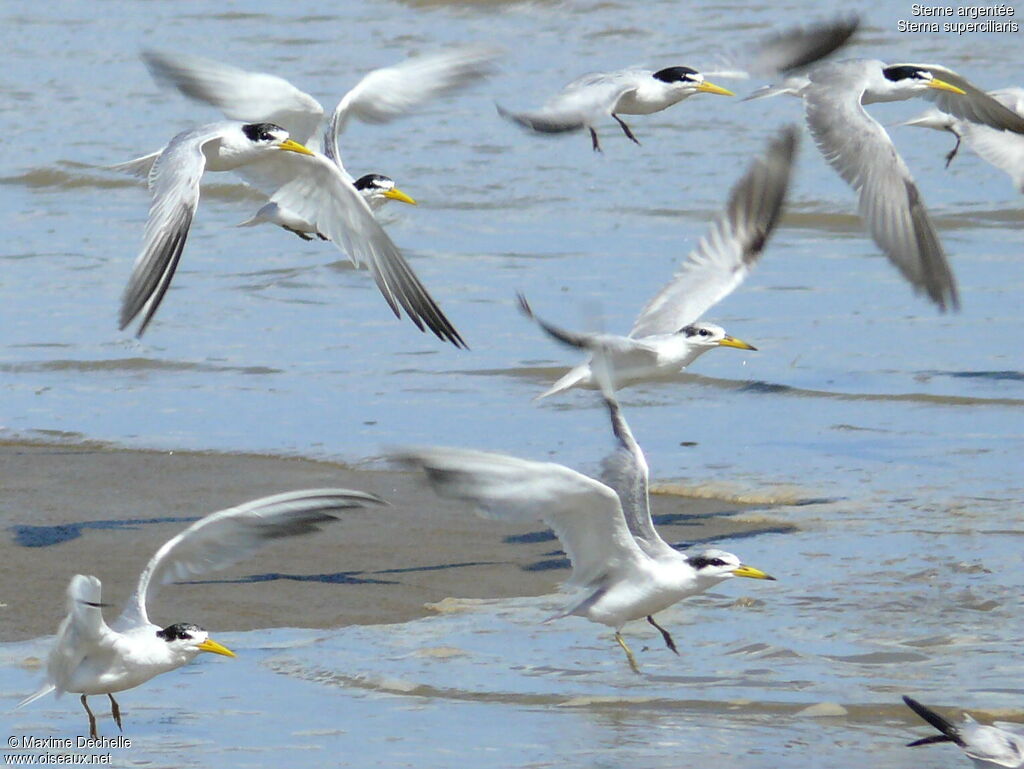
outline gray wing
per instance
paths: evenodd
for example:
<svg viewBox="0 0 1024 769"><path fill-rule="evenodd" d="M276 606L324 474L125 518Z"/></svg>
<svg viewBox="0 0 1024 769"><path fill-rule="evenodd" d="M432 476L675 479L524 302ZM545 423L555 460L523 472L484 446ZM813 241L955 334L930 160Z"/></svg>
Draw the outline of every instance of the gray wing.
<svg viewBox="0 0 1024 769"><path fill-rule="evenodd" d="M403 116L426 103L447 93L477 83L489 75L500 53L497 49L479 45L454 46L439 53L411 58L396 65L371 71L340 100L325 128L322 143L324 154L340 162L341 156L337 142L350 117L369 123L386 123Z"/></svg>
<svg viewBox="0 0 1024 769"><path fill-rule="evenodd" d="M732 189L726 209L679 268L671 280L641 311L630 333L632 338L675 332L699 319L708 309L731 293L744 279L762 252L770 235L780 220L788 188L797 145L797 130L789 126L773 138L765 151L748 169L746 173Z"/></svg>
<svg viewBox="0 0 1024 769"><path fill-rule="evenodd" d="M323 108L314 98L296 88L286 80L270 74L252 72L205 58L183 54L149 50L142 53L142 57L155 80L162 86L175 88L189 98L206 103L218 109L229 119L250 123L261 122L273 123L286 129L293 140L304 144L314 135L323 118Z"/></svg>
<svg viewBox="0 0 1024 769"><path fill-rule="evenodd" d="M934 227L908 168L897 152L885 129L866 112L860 102L862 92L844 82L832 84L831 77L815 77L804 93L805 113L808 124L820 150L827 161L859 194L859 210L875 242L918 292L923 292L942 310L959 307L956 284ZM832 68L827 72L842 78L843 68Z"/></svg>
<svg viewBox="0 0 1024 769"><path fill-rule="evenodd" d="M649 470L643 453L633 436L616 399L607 393L603 396L609 412L613 432L617 441L617 448L602 461L601 481L614 490L620 498L623 512L629 530L643 551L652 558L658 558L664 555L678 553L658 534L651 517L649 501Z"/></svg>
<svg viewBox="0 0 1024 769"><path fill-rule="evenodd" d="M1024 116L1007 106L992 94L983 91L955 72L939 65L913 65L922 66L930 71L933 76L965 91L965 95L937 89L928 89L922 96L934 102L942 111L973 123L985 125L998 130L1007 130L1016 133L1024 133Z"/></svg>
<svg viewBox="0 0 1024 769"><path fill-rule="evenodd" d="M853 15L840 17L821 22L795 26L767 35L748 45L741 51L729 52L722 61L723 70L704 72L708 77L738 77L787 75L820 61L844 46L860 26L860 18Z"/></svg>
<svg viewBox="0 0 1024 769"><path fill-rule="evenodd" d="M374 217L372 211L338 165L325 156L296 156L284 160L291 163L291 179L272 192L271 201L301 217L350 255L356 265L367 264L378 287L396 317L401 317L401 307L420 331L428 329L441 339L465 349L467 345L415 274L393 242ZM272 158L251 163L238 171L248 179L252 173L260 174L262 166L280 165L281 159Z"/></svg>
<svg viewBox="0 0 1024 769"><path fill-rule="evenodd" d="M787 74L815 63L828 56L845 45L860 26L860 18L854 15L806 25L791 27L762 39L756 44L749 68L754 72Z"/></svg>
<svg viewBox="0 0 1024 769"><path fill-rule="evenodd" d="M520 311L534 322L553 339L568 347L588 351L593 354L591 366L597 382L607 384L605 389L610 394L613 390L611 384L613 372L620 369L655 365L658 358L658 349L645 341L613 334L577 332L567 330L551 323L535 315L525 296L520 293L517 298ZM537 397L543 397L553 392L549 392Z"/></svg>
<svg viewBox="0 0 1024 769"><path fill-rule="evenodd" d="M538 110L518 112L512 112L498 105L498 112L507 119L534 131L544 133L559 133L576 130L594 124L599 120L610 115L614 106L624 94L637 88L639 80L645 74L639 70L627 70L619 72L587 74L569 84L559 93Z"/></svg>
<svg viewBox="0 0 1024 769"><path fill-rule="evenodd" d="M604 484L561 465L531 461L500 454L461 449L425 448L408 450L393 455L395 460L423 470L436 493L443 497L471 502L487 517L519 521L542 520L552 528L573 564L572 584L589 585L605 576L631 573L647 558L630 533L623 516L619 496Z"/></svg>
<svg viewBox="0 0 1024 769"><path fill-rule="evenodd" d="M124 611L115 623L115 629L122 630L148 623L147 607L161 586L169 582L224 568L251 555L263 547L279 539L316 532L320 525L337 519L341 511L373 504L387 504L376 495L344 489L313 489L273 495L207 515L162 545L150 560L141 574L135 591Z"/></svg>
<svg viewBox="0 0 1024 769"><path fill-rule="evenodd" d="M142 319L136 333L141 338L158 309L177 268L200 197L200 181L207 162L202 147L210 141L218 141L221 125L213 124L176 135L155 161L149 174L149 181L152 200L143 239L142 249L135 262L122 298L119 326L122 330L141 313Z"/></svg>

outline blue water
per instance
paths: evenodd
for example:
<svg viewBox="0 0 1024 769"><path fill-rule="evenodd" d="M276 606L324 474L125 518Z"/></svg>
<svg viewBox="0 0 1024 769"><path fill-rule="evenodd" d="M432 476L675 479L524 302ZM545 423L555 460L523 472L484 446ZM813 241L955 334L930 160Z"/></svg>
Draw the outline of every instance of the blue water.
<svg viewBox="0 0 1024 769"><path fill-rule="evenodd" d="M0 259L0 437L107 441L119 446L244 451L336 458L369 464L393 445L438 443L488 448L593 470L610 445L605 413L590 392L574 392L536 405L529 401L573 361L515 312L515 291L525 291L538 314L572 328L600 313L607 328L623 330L693 245L773 126L800 119L800 103L782 98L755 103L701 95L663 113L631 120L640 147L605 126L599 156L584 135L532 138L496 117L493 103L528 108L580 73L632 64L686 64L713 70L722 47L813 16L801 3L533 2L215 3L41 3L0 8L5 57L0 93L6 150L0 158L0 203L6 215ZM303 647L298 664L276 674L260 634L239 634L241 647L255 649L258 676L212 662L156 681L135 695L132 733L158 765L209 765L196 758L244 744L260 746L222 756L229 765L451 766L477 754L492 766L673 766L727 761L733 767L862 766L865 750L877 766L959 765L954 748L905 751L913 718L894 705L905 690L942 706L1022 708L1016 665L1022 590L1020 458L1024 432L1022 201L1006 177L965 150L946 171L949 136L917 129L889 128L897 147L916 177L959 279L963 311L942 316L911 292L858 225L853 194L827 167L805 135L789 212L752 277L708 316L761 351L712 351L676 380L624 390L623 406L655 476L716 495L782 502L770 514L798 529L737 542L744 558L779 576L750 611L700 604L696 651L682 660L656 654L651 680L631 677L600 628L575 620L556 626L523 625L519 609L478 608L469 639L453 619L325 633L331 654ZM366 273L354 271L330 244L305 242L272 228L234 229L259 202L227 173L210 178L175 282L144 340L116 330L118 300L141 239L148 203L144 188L98 167L155 149L186 127L215 119L214 113L156 89L136 54L143 46L187 51L282 75L330 105L367 70L452 42L497 42L509 51L496 78L392 126L352 126L342 145L351 172L386 172L421 205L385 209L385 226L473 349L459 353L391 316ZM850 55L946 63L987 89L1020 84L1019 34L897 34L911 4L868 2L857 6L867 23ZM470 658L433 658L426 670L376 658L398 636L425 642L426 627L443 646L487 640ZM81 716L72 699L16 716L18 733L75 733ZM888 708L881 717L801 718L774 705L827 702ZM559 698L608 693L657 698L656 706L559 708ZM359 676L403 679L431 688L429 696L409 696L366 685ZM919 113L924 102L872 106L886 126ZM11 702L34 685L27 672L8 669L1 680ZM304 671L325 669L341 677L328 683L307 680ZM682 629L692 616L681 606L670 619ZM742 94L757 84L722 82ZM14 601L8 574L0 600Z"/></svg>

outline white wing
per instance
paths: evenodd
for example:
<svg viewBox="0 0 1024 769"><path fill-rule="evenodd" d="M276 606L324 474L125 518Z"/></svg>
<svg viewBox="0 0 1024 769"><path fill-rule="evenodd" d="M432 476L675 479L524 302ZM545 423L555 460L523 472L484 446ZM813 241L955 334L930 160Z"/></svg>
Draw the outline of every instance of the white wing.
<svg viewBox="0 0 1024 769"><path fill-rule="evenodd" d="M369 123L385 123L405 115L426 103L448 92L478 82L488 75L499 54L498 49L471 45L457 47L435 54L411 58L397 65L371 71L341 99L325 129L322 144L324 153L340 162L341 158L337 143L338 136L343 132L349 119L353 118Z"/></svg>
<svg viewBox="0 0 1024 769"><path fill-rule="evenodd" d="M609 410L613 432L618 443L615 451L603 460L601 480L618 494L628 528L643 551L652 558L679 554L658 534L651 517L649 501L649 471L643 452L635 440L615 398L605 392L605 403Z"/></svg>
<svg viewBox="0 0 1024 769"><path fill-rule="evenodd" d="M744 279L762 252L767 240L780 219L789 183L797 142L796 129L789 127L780 132L732 189L726 209L678 270L671 281L642 310L629 335L634 338L676 332L699 319L708 309L732 292Z"/></svg>
<svg viewBox="0 0 1024 769"><path fill-rule="evenodd" d="M616 72L588 74L576 79L537 111L511 112L498 105L498 111L502 116L527 128L542 133L558 133L575 130L593 124L602 118L609 116L616 103L625 94L636 89L645 77L651 74L642 70L624 70Z"/></svg>
<svg viewBox="0 0 1024 769"><path fill-rule="evenodd" d="M524 460L505 455L462 449L429 448L404 451L396 459L424 470L435 491L441 496L471 502L489 517L522 521L542 520L550 526L561 542L573 565L572 584L587 585L605 576L631 571L646 559L627 528L618 495L604 484L561 465Z"/></svg>
<svg viewBox="0 0 1024 769"><path fill-rule="evenodd" d="M178 265L200 197L200 181L207 161L202 148L208 142L217 140L224 124L211 124L176 135L154 162L149 177L152 201L144 234L142 249L134 264L133 270L123 294L119 326L122 330L141 312L143 317L137 331L137 336L142 336L164 297Z"/></svg>
<svg viewBox="0 0 1024 769"><path fill-rule="evenodd" d="M318 531L318 525L335 520L341 511L370 504L387 504L373 494L343 489L316 489L284 493L263 498L207 515L161 546L142 572L135 591L124 611L114 624L115 629L122 631L148 623L147 606L162 585L172 581L224 568L250 555L261 548L279 539Z"/></svg>
<svg viewBox="0 0 1024 769"><path fill-rule="evenodd" d="M942 111L973 123L985 125L998 130L1008 130L1019 134L1024 132L1024 117L1005 104L993 94L988 93L978 88L958 74L941 65L911 65L921 66L929 70L933 76L965 91L964 95L937 89L929 89L921 95L937 104Z"/></svg>
<svg viewBox="0 0 1024 769"><path fill-rule="evenodd" d="M1008 174L1019 191L1024 193L1024 136L1009 131L999 131L980 125L960 122L958 125L969 145L980 157ZM1024 115L1024 89L1010 88L991 92L992 96L1017 113Z"/></svg>
<svg viewBox="0 0 1024 769"><path fill-rule="evenodd" d="M70 676L83 660L111 631L102 617L101 588L100 580L93 576L77 575L70 580L67 592L67 614L60 626L48 659L47 671L49 682L61 693L62 685L68 685Z"/></svg>
<svg viewBox="0 0 1024 769"><path fill-rule="evenodd" d="M979 724L972 719L960 725L958 731L960 737L963 742L962 748L965 754L976 761L995 766L1019 769L1024 765L1024 740L1019 736L1001 728Z"/></svg>
<svg viewBox="0 0 1024 769"><path fill-rule="evenodd" d="M229 119L248 123L265 122L276 124L287 130L291 139L303 144L316 132L323 117L323 108L315 99L283 79L270 74L251 72L206 58L176 53L156 51L143 51L142 57L155 80L163 86L175 88L187 97L209 104L218 109Z"/></svg>
<svg viewBox="0 0 1024 769"><path fill-rule="evenodd" d="M808 124L822 154L843 179L859 193L859 210L877 244L915 289L925 293L942 310L959 307L955 282L936 232L908 168L899 155L884 128L864 110L860 100L865 88L850 80L863 76L861 62L824 66L812 72L812 81L804 93L805 113Z"/></svg>
<svg viewBox="0 0 1024 769"><path fill-rule="evenodd" d="M296 154L294 159L269 158L257 161L237 170L240 175L255 182L265 179L268 173L280 180L280 187L274 180L268 188L275 188L270 200L306 221L350 255L356 265L368 265L380 291L397 317L402 307L420 330L428 328L441 339L465 349L466 343L421 283L393 242L374 217L372 211L338 165L325 156L301 156Z"/></svg>

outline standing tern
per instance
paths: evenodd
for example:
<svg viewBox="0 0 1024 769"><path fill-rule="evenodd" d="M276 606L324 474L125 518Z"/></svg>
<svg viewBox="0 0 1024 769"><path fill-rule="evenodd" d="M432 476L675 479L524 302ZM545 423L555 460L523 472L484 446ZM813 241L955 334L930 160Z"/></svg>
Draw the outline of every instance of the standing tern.
<svg viewBox="0 0 1024 769"><path fill-rule="evenodd" d="M767 86L754 92L749 99L785 94L803 98L807 123L824 158L857 193L860 213L878 246L918 292L923 292L943 311L960 307L956 284L939 239L914 180L884 128L866 112L863 105L923 96L937 102L941 110L962 119L984 124L997 129L1024 132L1024 119L953 71L936 65L912 64L889 65L879 60L852 60L818 65L802 76L790 78L779 86Z"/></svg>
<svg viewBox="0 0 1024 769"><path fill-rule="evenodd" d="M956 145L946 156L947 169L959 150L962 141L966 141L967 145L984 160L1008 174L1019 192L1024 193L1024 135L1010 131L1000 130L959 118L935 108L931 109L901 125L923 127L952 133L956 138ZM1024 88L1013 87L989 92L989 95L1024 118Z"/></svg>
<svg viewBox="0 0 1024 769"><path fill-rule="evenodd" d="M718 325L699 321L700 317L739 286L759 257L781 216L797 147L797 130L789 126L772 139L763 154L752 163L743 177L732 188L726 208L671 279L643 308L628 336L568 332L535 317L523 298L519 301L521 309L551 335L565 344L591 351L601 347L607 359L613 389L674 374L708 350L721 346L753 351L757 348L728 334ZM590 359L570 370L536 400L577 386L596 387Z"/></svg>
<svg viewBox="0 0 1024 769"><path fill-rule="evenodd" d="M1003 722L995 722L992 726L980 724L967 714L963 714L963 722L955 724L908 696L903 696L904 703L923 719L938 730L940 734L920 739L907 744L911 747L942 742L953 742L970 758L977 769L1021 769L1024 765L1024 724Z"/></svg>
<svg viewBox="0 0 1024 769"><path fill-rule="evenodd" d="M134 592L119 618L108 627L102 616L101 583L95 576L75 575L67 589L68 613L60 625L47 662L47 683L17 706L22 707L53 691L77 693L89 719L90 737L97 738L96 720L87 703L87 696L106 694L111 702L111 714L119 729L122 725L120 709L112 694L136 687L159 674L169 672L193 660L202 651L234 657L234 653L210 638L206 630L192 623L178 622L162 628L150 621L147 608L162 584L224 568L279 539L318 531L318 525L337 520L342 510L387 503L373 494L343 489L319 489L291 492L270 496L207 515L161 546L143 569Z"/></svg>
<svg viewBox="0 0 1024 769"><path fill-rule="evenodd" d="M558 464L525 460L502 454L462 449L432 448L409 450L394 456L400 461L423 470L435 491L442 497L472 502L484 516L519 521L543 520L555 532L572 564L572 576L566 585L581 591L571 605L550 619L573 615L612 627L633 672L640 673L635 657L620 632L627 621L645 618L660 632L667 646L678 654L672 635L655 621L652 615L732 577L774 580L761 570L743 564L736 555L717 549L686 557L662 539L653 525L649 508L647 464L613 396L605 396L618 446L604 461L601 482Z"/></svg>

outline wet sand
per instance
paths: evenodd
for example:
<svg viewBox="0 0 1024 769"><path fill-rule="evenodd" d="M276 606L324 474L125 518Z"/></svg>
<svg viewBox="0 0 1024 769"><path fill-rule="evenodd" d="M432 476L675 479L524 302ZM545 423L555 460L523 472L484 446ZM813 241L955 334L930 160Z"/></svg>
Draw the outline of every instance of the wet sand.
<svg viewBox="0 0 1024 769"><path fill-rule="evenodd" d="M311 487L344 487L377 493L393 506L355 511L316 535L276 543L259 555L195 583L165 586L150 610L152 621L162 624L188 620L222 632L276 626L315 627L402 622L431 612L427 605L449 597L472 598L538 595L554 591L568 573L557 543L542 525L511 525L479 518L465 505L437 499L420 476L406 472L357 469L334 462L252 455L121 450L98 445L0 443L0 524L4 529L0 544L0 643L52 634L64 612L64 589L74 573L94 574L103 581L104 601L118 608L130 594L139 573L156 548L189 524L185 520L272 493ZM656 516L672 516L660 529L671 543L722 540L786 526L753 508L723 500L687 498L675 492L652 497Z"/></svg>

